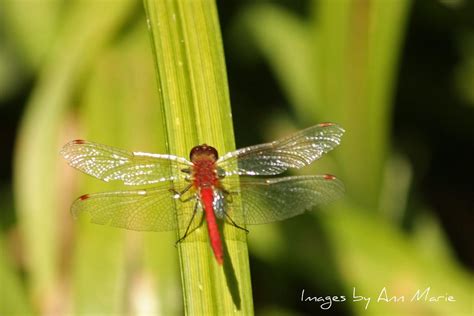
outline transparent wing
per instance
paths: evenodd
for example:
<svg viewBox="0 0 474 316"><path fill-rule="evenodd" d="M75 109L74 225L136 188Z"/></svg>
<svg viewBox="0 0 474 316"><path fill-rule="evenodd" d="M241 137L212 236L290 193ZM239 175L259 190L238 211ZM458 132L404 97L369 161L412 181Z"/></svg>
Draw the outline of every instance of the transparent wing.
<svg viewBox="0 0 474 316"><path fill-rule="evenodd" d="M90 221L97 224L106 225L140 231L164 231L173 230L177 228L175 204L180 202L173 198L173 194L167 189L171 187L168 183L163 186L151 189L123 191L115 191L83 195L74 202L71 208L72 215L77 218L83 213L88 213L90 216ZM192 214L188 214L189 219Z"/></svg>
<svg viewBox="0 0 474 316"><path fill-rule="evenodd" d="M239 223L248 225L269 223L282 220L296 216L317 205L325 204L341 197L344 192L344 186L342 182L332 175L317 175L315 176L295 176L269 179L247 178L240 178L240 189L237 183L227 182L231 191L237 189L241 193L244 216L244 223Z"/></svg>
<svg viewBox="0 0 474 316"><path fill-rule="evenodd" d="M82 140L74 140L65 145L61 151L61 153L71 166L85 173L107 182L114 180L119 180L128 185L147 185L169 180L183 179L186 175L180 170L188 168L193 165L184 158L168 155L155 154L136 152L132 152L121 149Z"/></svg>
<svg viewBox="0 0 474 316"><path fill-rule="evenodd" d="M334 148L339 144L344 131L341 127L333 123L323 123L306 129L285 138L269 143L247 147L228 153L220 158L217 163L223 170L227 176L236 174L241 175L274 175L279 174L290 168L300 168L305 166L320 158L323 154L328 152Z"/></svg>

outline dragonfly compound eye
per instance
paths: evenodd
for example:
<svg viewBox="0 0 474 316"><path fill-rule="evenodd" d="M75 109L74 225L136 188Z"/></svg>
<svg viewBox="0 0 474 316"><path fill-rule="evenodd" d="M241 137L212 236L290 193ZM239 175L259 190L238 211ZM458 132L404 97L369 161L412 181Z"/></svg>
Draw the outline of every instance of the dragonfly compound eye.
<svg viewBox="0 0 474 316"><path fill-rule="evenodd" d="M206 144L204 144L193 147L190 153L190 156L191 162L201 156L212 157L214 161L218 159L218 154L217 150L213 147Z"/></svg>

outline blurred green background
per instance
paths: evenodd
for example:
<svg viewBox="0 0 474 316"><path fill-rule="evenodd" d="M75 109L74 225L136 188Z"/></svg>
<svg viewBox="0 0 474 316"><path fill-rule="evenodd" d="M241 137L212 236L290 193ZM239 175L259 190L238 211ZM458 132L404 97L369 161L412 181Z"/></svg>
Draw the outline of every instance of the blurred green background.
<svg viewBox="0 0 474 316"><path fill-rule="evenodd" d="M473 240L474 82L474 2L465 0L421 1L395 0L248 1L234 0L217 3L223 36L237 147L261 143L323 121L337 122L347 130L340 147L301 173L333 173L346 183L347 196L338 203L282 223L253 227L248 237L255 313L259 315L472 315L474 254ZM0 255L0 315L128 314L133 315L182 314L179 272L173 233L135 233L72 220L68 206L79 195L113 188L69 168L59 155L60 147L71 139L83 138L136 151L166 152L160 105L157 97L154 68L142 2L134 1L59 1L9 0L0 3ZM416 292L430 287L430 296L452 295L456 302L409 302ZM345 296L347 301L323 310L320 302L301 301L303 297ZM405 297L405 302L375 302L384 287L389 297ZM353 302L353 294L373 297L366 309L363 302Z"/></svg>

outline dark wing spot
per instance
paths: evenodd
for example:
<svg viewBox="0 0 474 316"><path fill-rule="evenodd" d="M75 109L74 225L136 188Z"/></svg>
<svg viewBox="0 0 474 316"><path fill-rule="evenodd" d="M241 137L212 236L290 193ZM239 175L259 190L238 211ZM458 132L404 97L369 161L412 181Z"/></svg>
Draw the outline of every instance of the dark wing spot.
<svg viewBox="0 0 474 316"><path fill-rule="evenodd" d="M325 180L334 180L337 178L334 176L329 174L325 174L324 177Z"/></svg>
<svg viewBox="0 0 474 316"><path fill-rule="evenodd" d="M336 124L329 122L325 122L323 123L318 124L318 126L325 127L332 126Z"/></svg>

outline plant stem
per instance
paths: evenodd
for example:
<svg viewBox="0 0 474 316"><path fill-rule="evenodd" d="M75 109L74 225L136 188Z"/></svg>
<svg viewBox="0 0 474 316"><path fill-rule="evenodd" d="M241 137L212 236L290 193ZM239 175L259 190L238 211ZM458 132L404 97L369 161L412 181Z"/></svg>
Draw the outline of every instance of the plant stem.
<svg viewBox="0 0 474 316"><path fill-rule="evenodd" d="M163 106L169 149L172 154L187 157L191 148L197 144L206 143L216 147L221 154L235 149L223 50L215 3L208 0L191 1L181 0L144 0L156 65L159 97ZM180 263L185 310L186 314L216 314L227 315L231 313L253 314L247 244L241 233L229 225L225 225L224 232L227 256L222 267L217 264L208 241L206 225L204 224L178 246ZM187 204L193 203L183 203L177 207L186 212Z"/></svg>

